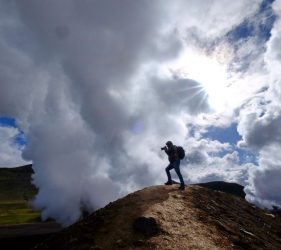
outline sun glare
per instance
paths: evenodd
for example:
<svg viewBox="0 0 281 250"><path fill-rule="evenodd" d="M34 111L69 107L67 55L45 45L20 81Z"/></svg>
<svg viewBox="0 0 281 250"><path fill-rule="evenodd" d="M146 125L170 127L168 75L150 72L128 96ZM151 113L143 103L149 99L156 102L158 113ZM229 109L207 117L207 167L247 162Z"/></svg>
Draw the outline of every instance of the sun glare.
<svg viewBox="0 0 281 250"><path fill-rule="evenodd" d="M186 50L178 59L174 61L168 66L171 71L175 73L178 77L182 78L186 78L194 80L200 83L207 96L209 104L214 110L218 112L223 111L230 108L234 108L235 104L235 99L234 92L230 89L231 83L231 79L228 75L227 70L227 64L220 63L216 58L209 57L206 54L195 52L191 50Z"/></svg>

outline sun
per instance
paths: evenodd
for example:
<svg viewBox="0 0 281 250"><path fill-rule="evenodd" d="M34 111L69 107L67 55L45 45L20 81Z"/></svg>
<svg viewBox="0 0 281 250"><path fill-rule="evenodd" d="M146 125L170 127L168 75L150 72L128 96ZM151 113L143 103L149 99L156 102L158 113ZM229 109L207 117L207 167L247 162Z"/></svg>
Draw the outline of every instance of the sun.
<svg viewBox="0 0 281 250"><path fill-rule="evenodd" d="M236 101L235 91L231 87L233 84L233 80L230 76L228 71L228 67L227 63L218 62L220 61L215 57L212 57L200 52L189 49L185 49L185 50L180 56L180 57L170 63L168 66L171 71L176 73L179 77L191 79L199 82L202 86L207 96L209 105L214 111L218 112L222 112L226 109L235 108L237 102Z"/></svg>

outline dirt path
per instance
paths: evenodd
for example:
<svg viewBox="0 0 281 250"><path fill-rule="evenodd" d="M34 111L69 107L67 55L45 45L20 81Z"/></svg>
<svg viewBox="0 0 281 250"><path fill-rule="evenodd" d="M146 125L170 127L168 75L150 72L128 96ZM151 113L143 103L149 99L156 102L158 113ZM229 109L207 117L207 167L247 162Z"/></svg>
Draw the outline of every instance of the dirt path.
<svg viewBox="0 0 281 250"><path fill-rule="evenodd" d="M147 209L144 213L144 216L157 218L158 222L165 233L150 239L151 243L157 245L159 249L207 249L233 249L231 243L227 237L222 236L215 226L211 226L202 222L198 216L198 214L194 205L192 190L188 188L183 192L176 191L174 186L167 186L163 189L169 190L168 199L163 202L147 207ZM150 189L141 193L144 200L153 195L154 189Z"/></svg>

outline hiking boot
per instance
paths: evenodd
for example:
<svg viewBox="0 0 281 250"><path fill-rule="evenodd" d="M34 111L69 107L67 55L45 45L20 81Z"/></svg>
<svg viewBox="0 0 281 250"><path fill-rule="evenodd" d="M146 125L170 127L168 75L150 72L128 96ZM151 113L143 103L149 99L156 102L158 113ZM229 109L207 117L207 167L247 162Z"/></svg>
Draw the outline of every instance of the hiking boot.
<svg viewBox="0 0 281 250"><path fill-rule="evenodd" d="M182 191L184 191L185 190L185 186L180 186L178 189Z"/></svg>
<svg viewBox="0 0 281 250"><path fill-rule="evenodd" d="M164 184L167 185L172 185L173 184L172 181L168 181Z"/></svg>

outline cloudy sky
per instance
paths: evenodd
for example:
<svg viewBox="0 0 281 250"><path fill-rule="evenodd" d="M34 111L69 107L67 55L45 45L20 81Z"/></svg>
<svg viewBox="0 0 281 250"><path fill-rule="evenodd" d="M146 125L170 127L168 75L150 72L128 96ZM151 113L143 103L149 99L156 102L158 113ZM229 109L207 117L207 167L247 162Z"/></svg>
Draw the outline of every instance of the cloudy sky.
<svg viewBox="0 0 281 250"><path fill-rule="evenodd" d="M67 226L79 218L81 203L92 211L125 194L146 186L161 184L166 181L164 169L168 163L165 155L160 149L168 139L176 144L184 146L187 156L181 163L182 172L187 183L203 182L217 180L236 182L244 185L248 200L262 206L281 205L281 108L280 104L281 92L280 68L281 64L281 0L263 0L205 0L141 1L121 0L50 0L42 1L0 0L0 167L14 167L32 162L35 171L34 182L40 189L34 205L42 210L43 218L52 217Z"/></svg>

